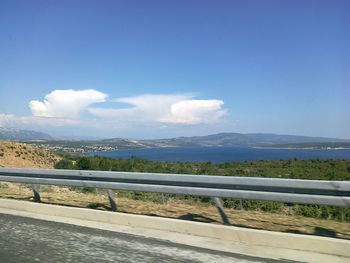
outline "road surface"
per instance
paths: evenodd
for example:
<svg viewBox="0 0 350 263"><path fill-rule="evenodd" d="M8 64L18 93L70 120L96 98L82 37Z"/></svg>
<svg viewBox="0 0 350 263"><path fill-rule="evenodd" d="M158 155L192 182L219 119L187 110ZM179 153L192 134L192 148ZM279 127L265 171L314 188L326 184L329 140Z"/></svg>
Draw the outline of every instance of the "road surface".
<svg viewBox="0 0 350 263"><path fill-rule="evenodd" d="M217 263L222 262L278 262L261 258L251 257L238 254L219 252L211 250L192 247L150 238L115 232L95 229L73 225L46 221L10 215L0 213L0 262L8 263L61 262L69 263L70 262L98 263L109 262L213 262Z"/></svg>

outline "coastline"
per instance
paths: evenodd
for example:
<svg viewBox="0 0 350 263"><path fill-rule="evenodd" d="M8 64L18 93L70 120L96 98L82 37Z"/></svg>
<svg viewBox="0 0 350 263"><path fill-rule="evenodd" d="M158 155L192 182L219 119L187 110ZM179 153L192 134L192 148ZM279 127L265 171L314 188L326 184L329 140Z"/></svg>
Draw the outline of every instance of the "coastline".
<svg viewBox="0 0 350 263"><path fill-rule="evenodd" d="M297 159L301 160L320 159L325 160L329 159L342 160L350 160L350 149L302 149L261 147L162 147L160 148L150 148L109 151L110 152L96 152L88 153L89 156L96 156L107 157L115 159L128 159L132 157L136 157L147 160L171 162L212 162L216 163L229 162L238 162L264 160L280 160Z"/></svg>

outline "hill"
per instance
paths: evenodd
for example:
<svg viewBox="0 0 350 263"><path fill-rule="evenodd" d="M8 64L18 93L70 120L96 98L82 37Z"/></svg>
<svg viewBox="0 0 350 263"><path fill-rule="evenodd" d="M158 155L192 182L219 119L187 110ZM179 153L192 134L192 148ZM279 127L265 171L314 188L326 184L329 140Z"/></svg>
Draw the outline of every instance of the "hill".
<svg viewBox="0 0 350 263"><path fill-rule="evenodd" d="M53 140L53 137L45 133L29 130L23 130L14 128L0 127L0 140L7 140L22 141L43 140Z"/></svg>
<svg viewBox="0 0 350 263"><path fill-rule="evenodd" d="M49 151L37 148L27 144L19 143L4 141L0 141L0 167L21 168L53 168L54 165L60 158Z"/></svg>
<svg viewBox="0 0 350 263"><path fill-rule="evenodd" d="M337 143L350 142L350 140L331 138L287 135L256 133L249 134L235 133L221 133L205 136L180 137L165 139L141 140L113 139L103 140L102 143L119 144L133 148L156 147L181 147L194 146L198 147L223 146L227 147L236 146L271 146L284 144L307 143Z"/></svg>
<svg viewBox="0 0 350 263"><path fill-rule="evenodd" d="M127 149L155 148L168 147L235 147L276 147L283 148L290 147L305 148L310 147L310 144L322 144L322 148L340 146L345 147L350 144L350 140L333 138L315 137L289 135L267 134L258 133L252 134L230 133L220 133L206 136L180 137L165 139L158 139L144 140L121 138L114 138L99 140L60 140L38 141L31 141L30 143L42 148L49 149L53 151L69 152L74 153L81 153L101 151L111 151Z"/></svg>

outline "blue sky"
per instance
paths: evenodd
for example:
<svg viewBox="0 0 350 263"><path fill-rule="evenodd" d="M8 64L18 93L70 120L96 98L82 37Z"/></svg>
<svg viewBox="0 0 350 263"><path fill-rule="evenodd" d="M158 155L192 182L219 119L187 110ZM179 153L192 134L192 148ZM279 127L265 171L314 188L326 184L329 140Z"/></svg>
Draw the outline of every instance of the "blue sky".
<svg viewBox="0 0 350 263"><path fill-rule="evenodd" d="M58 136L81 136L150 138L209 134L219 132L264 132L345 138L350 138L350 1L329 0L279 1L258 0L254 1L85 1L9 1L1 0L0 8L0 126L10 126L45 131Z"/></svg>

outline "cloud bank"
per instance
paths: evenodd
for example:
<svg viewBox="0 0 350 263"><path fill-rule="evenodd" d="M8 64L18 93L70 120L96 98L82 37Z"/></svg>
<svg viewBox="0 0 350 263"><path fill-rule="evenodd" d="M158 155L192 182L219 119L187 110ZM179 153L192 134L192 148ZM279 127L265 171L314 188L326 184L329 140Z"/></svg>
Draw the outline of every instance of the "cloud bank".
<svg viewBox="0 0 350 263"><path fill-rule="evenodd" d="M93 115L100 118L117 120L158 123L169 124L189 125L205 123L214 123L218 121L226 114L226 110L222 109L224 102L221 100L212 99L208 100L201 100L193 99L193 95L187 94L148 94L138 96L114 99L116 102L128 104L130 106L126 108L89 108L88 111Z"/></svg>
<svg viewBox="0 0 350 263"><path fill-rule="evenodd" d="M112 133L116 131L127 131L141 133L144 131L152 132L158 129L173 131L177 131L187 129L193 130L192 126L197 124L196 128L205 127L213 127L224 123L223 118L226 114L223 101L218 99L197 99L194 95L189 93L175 94L146 94L130 97L121 97L107 101L108 95L100 91L92 89L79 90L69 89L61 90L54 90L46 95L43 100L31 100L29 103L29 108L32 114L27 116L18 116L11 114L4 114L0 113L0 126L9 127L17 127L25 129L39 129L43 131L66 132L64 131L74 132L79 130L87 133L96 132L101 133L101 131ZM97 103L101 103L99 107L92 105Z"/></svg>
<svg viewBox="0 0 350 263"><path fill-rule="evenodd" d="M40 117L47 117L70 118L78 118L83 111L90 105L94 103L105 102L107 95L94 89L80 90L66 89L68 90L55 90L45 96L45 98L43 102L37 100L33 100L29 102L29 106L33 116Z"/></svg>

